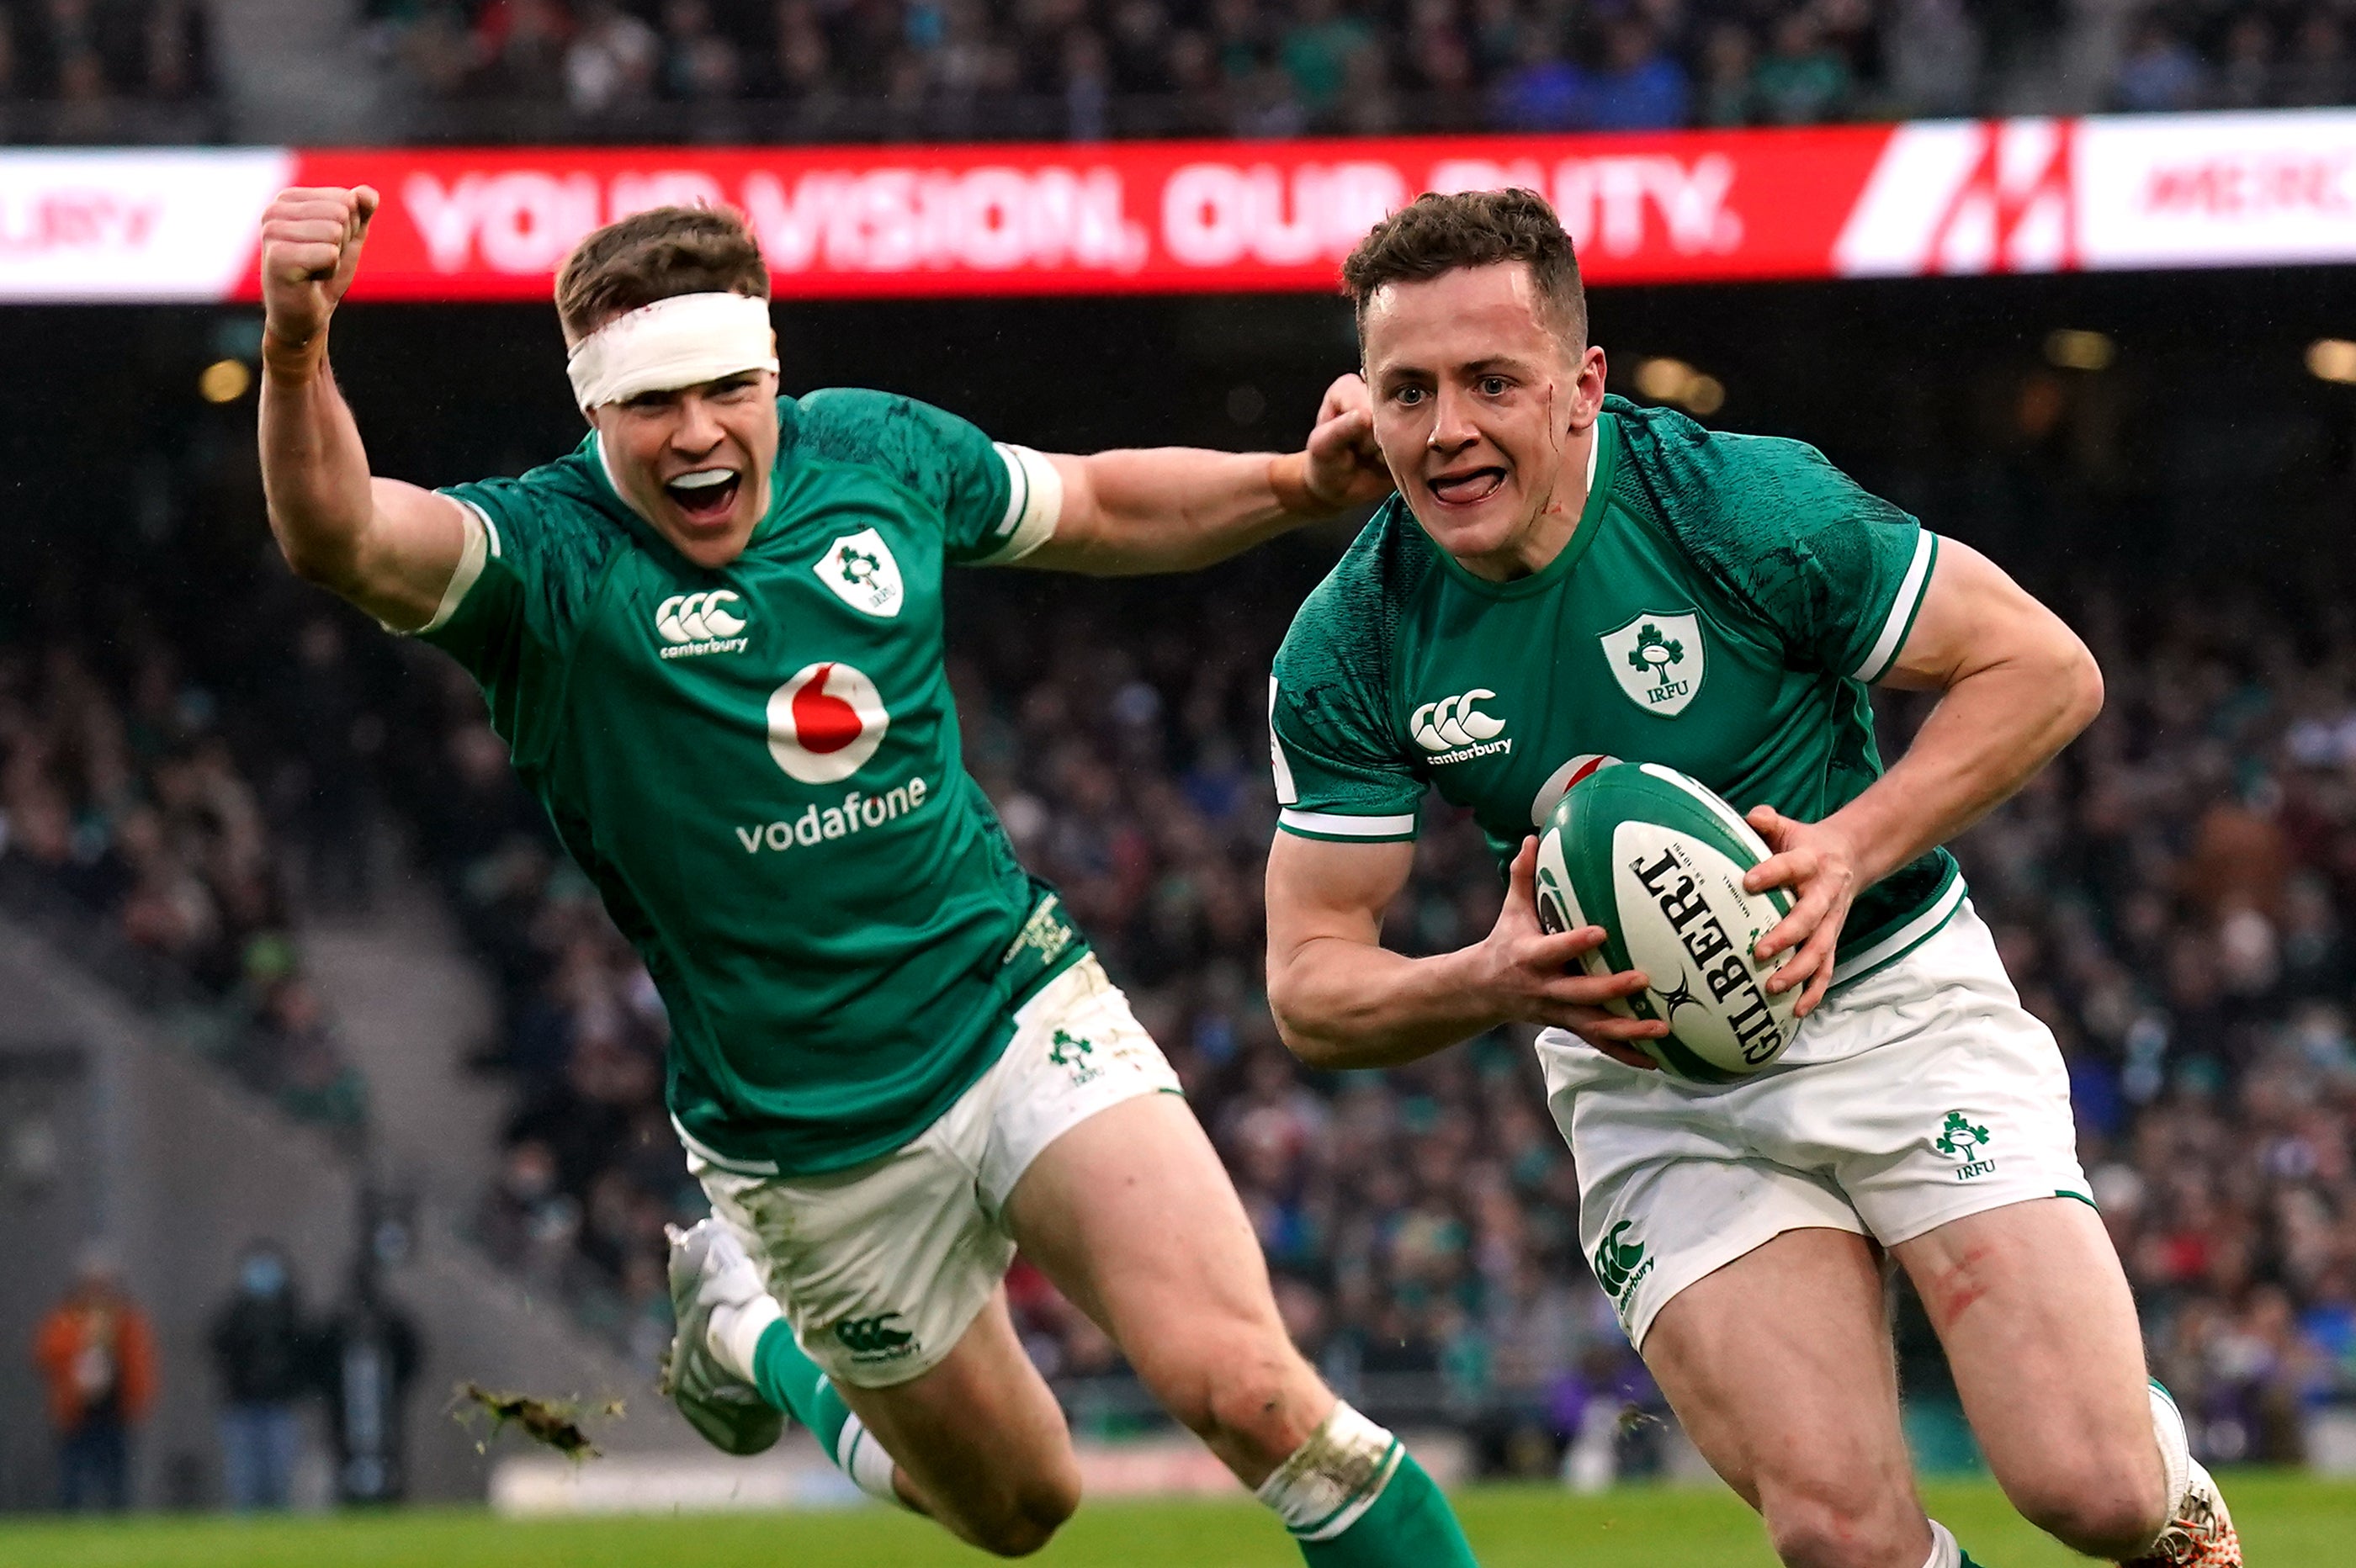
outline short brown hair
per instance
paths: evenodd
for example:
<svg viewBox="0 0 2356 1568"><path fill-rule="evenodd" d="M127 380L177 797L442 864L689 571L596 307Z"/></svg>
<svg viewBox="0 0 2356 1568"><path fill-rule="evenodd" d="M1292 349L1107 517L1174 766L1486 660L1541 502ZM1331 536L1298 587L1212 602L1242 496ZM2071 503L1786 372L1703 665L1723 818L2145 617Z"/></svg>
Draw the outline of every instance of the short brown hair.
<svg viewBox="0 0 2356 1568"><path fill-rule="evenodd" d="M757 240L741 213L723 208L670 206L641 211L592 232L574 248L561 268L555 285L555 301L568 341L577 342L616 316L665 299L691 293L730 293L768 298L771 280Z"/></svg>
<svg viewBox="0 0 2356 1568"><path fill-rule="evenodd" d="M1545 197L1527 188L1450 194L1428 193L1382 221L1363 239L1344 264L1343 277L1355 306L1362 336L1368 300L1382 287L1394 283L1427 281L1455 270L1513 261L1525 263L1558 334L1574 350L1585 347L1589 318L1572 241Z"/></svg>

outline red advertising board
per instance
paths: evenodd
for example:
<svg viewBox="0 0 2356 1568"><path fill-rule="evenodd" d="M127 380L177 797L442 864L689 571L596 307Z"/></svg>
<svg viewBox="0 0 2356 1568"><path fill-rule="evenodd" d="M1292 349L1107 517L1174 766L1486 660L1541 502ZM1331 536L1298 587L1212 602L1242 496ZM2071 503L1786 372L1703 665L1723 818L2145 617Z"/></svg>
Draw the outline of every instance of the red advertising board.
<svg viewBox="0 0 2356 1568"><path fill-rule="evenodd" d="M749 215L785 298L1331 290L1341 260L1373 222L1422 191L1530 186L1556 203L1596 284L2356 261L2356 112L1975 122L1647 135L771 149L230 150L0 152L0 300L252 298L255 225L281 186L371 184L384 199L355 297L386 300L545 299L558 261L584 232L626 213L666 202L724 201Z"/></svg>
<svg viewBox="0 0 2356 1568"><path fill-rule="evenodd" d="M722 201L745 211L763 240L781 297L1332 289L1340 261L1373 223L1421 191L1529 186L1550 196L1580 241L1584 265L1598 282L1817 275L1890 133L1886 128L1846 128L1724 137L1546 138L859 149L316 153L299 159L305 183L375 185L384 198L361 287L374 297L544 297L554 266L582 233L629 212L665 202Z"/></svg>

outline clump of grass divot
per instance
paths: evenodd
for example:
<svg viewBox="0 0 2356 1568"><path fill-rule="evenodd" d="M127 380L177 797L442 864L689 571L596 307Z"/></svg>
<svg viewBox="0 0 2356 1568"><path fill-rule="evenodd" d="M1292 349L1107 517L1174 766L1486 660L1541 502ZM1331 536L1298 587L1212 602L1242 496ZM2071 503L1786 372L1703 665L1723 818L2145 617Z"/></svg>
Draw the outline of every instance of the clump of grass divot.
<svg viewBox="0 0 2356 1568"><path fill-rule="evenodd" d="M476 1416L487 1414L491 1425L476 1445L477 1452L485 1452L502 1429L512 1424L535 1442L553 1449L577 1463L599 1456L599 1451L581 1424L584 1413L618 1420L624 1413L624 1402L616 1398L585 1413L578 1402L548 1400L524 1393L489 1391L471 1381L457 1387L449 1408L453 1419L470 1428Z"/></svg>

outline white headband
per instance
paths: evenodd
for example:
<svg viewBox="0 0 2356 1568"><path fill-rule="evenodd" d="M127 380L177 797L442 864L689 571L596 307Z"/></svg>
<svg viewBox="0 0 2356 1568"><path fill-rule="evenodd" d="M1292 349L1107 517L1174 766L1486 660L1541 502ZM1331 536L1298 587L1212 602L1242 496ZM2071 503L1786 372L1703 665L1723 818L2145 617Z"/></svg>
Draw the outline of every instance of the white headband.
<svg viewBox="0 0 2356 1568"><path fill-rule="evenodd" d="M579 407L587 411L652 391L674 390L754 370L777 371L778 362L767 300L732 293L705 293L671 297L616 317L580 342L568 357L568 372Z"/></svg>

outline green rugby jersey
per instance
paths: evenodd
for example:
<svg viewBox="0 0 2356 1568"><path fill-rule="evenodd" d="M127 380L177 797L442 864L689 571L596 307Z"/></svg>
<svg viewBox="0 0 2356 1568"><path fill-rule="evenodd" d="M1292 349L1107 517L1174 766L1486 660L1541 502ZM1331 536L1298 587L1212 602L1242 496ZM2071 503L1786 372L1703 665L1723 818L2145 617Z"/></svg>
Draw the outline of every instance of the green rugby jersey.
<svg viewBox="0 0 2356 1568"><path fill-rule="evenodd" d="M1601 761L1657 762L1691 774L1744 811L1762 803L1800 820L1819 820L1857 796L1881 773L1867 687L1896 660L1929 582L1938 541L1911 517L1858 488L1812 448L1793 441L1712 432L1669 411L1640 409L1611 397L1600 420L1588 500L1570 540L1541 571L1506 583L1481 580L1433 544L1398 496L1387 502L1299 611L1278 656L1271 688L1271 728L1281 831L1344 842L1411 839L1427 787L1472 812L1500 863L1507 861L1575 779ZM1956 865L1944 848L1925 854L1858 896L1837 952L1836 984L1901 956L1940 927L1964 897Z"/></svg>
<svg viewBox="0 0 2356 1568"><path fill-rule="evenodd" d="M459 573L423 637L454 655L479 681L519 773L647 965L669 1013L667 1099L687 1147L726 1168L755 1174L835 1169L904 1146L992 1064L1011 1033L1012 1008L1084 950L1050 892L1020 869L988 799L962 768L958 725L943 660L942 569L1014 559L1053 529L1054 473L1037 453L995 445L968 422L910 400L853 389L779 400L780 443L770 506L740 559L709 572L684 560L617 496L594 434L568 457L523 475L449 489L477 517Z"/></svg>

